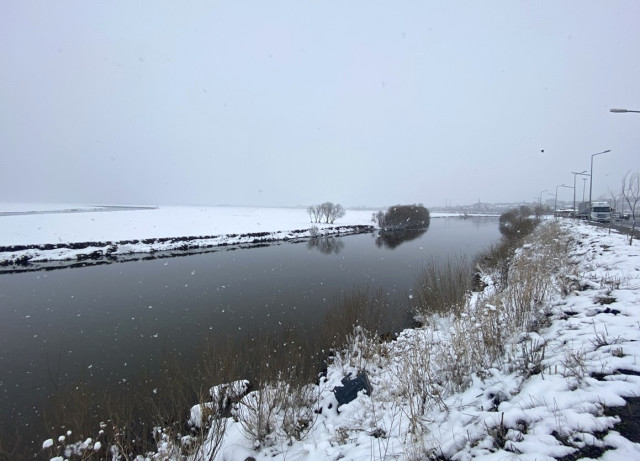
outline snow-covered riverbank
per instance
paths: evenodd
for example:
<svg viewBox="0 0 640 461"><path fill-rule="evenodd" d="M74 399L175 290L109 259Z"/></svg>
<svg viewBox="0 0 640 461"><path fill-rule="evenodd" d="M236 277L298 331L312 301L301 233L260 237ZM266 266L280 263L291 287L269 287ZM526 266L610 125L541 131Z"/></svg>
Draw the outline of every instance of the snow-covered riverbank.
<svg viewBox="0 0 640 461"><path fill-rule="evenodd" d="M117 207L105 206L0 204L0 263L6 270L21 269L28 265L56 261L88 261L119 257L135 254L191 250L223 246L260 243L307 238L317 235L343 235L372 231L372 210L347 210L346 216L334 224L311 223L306 210L302 208L186 207ZM455 215L434 213L434 217Z"/></svg>
<svg viewBox="0 0 640 461"><path fill-rule="evenodd" d="M208 437L189 458L231 461L262 460L455 460L567 460L582 459L625 460L640 459L637 426L637 399L640 394L640 256L637 245L629 246L627 237L569 220L558 225L549 222L517 253L511 264L508 287L489 272L484 275L488 286L482 294L474 294L458 316L432 316L422 328L404 331L395 341L380 343L376 338L355 332L344 351L336 357L318 386L311 385L297 390L281 382L248 393L234 409L235 418L218 419L222 424L210 423ZM365 372L370 392L360 392L355 400L337 407L336 391L349 373L352 377ZM177 444L198 439L158 431L158 452L143 459L180 459ZM100 435L66 448L81 455L105 447ZM191 422L216 409L219 403L209 402L191 410ZM65 438L45 441L46 453L64 453ZM630 417L620 410L630 400L636 407ZM212 396L221 397L221 387L212 387Z"/></svg>
<svg viewBox="0 0 640 461"><path fill-rule="evenodd" d="M291 443L283 442L254 451L241 424L229 421L225 441L216 460L242 461L251 456L256 459L335 460L392 459L493 460L516 459L522 460L583 459L625 460L640 459L636 420L619 423L625 399L640 397L640 253L637 246L629 246L626 237L580 223L568 222L561 225L566 233L543 248L540 242L530 243L517 253L525 275L538 264L553 266L555 281L549 280L544 303L534 309L522 333L509 337L504 333L510 320L506 303L518 299L519 293L492 293L491 285L482 297L475 296L459 320L435 318L424 328L405 331L397 340L379 347L362 339L351 342L351 351L331 366L316 405L322 410L305 440ZM355 374L366 369L372 389L370 395L361 392L356 400L338 408L333 390L348 373ZM491 349L462 351L467 347L482 349L492 339L477 329L485 329L495 315L494 334L503 335L502 356L486 357ZM461 391L453 393L456 367L477 371L460 382ZM486 366L460 363L470 357L485 362Z"/></svg>

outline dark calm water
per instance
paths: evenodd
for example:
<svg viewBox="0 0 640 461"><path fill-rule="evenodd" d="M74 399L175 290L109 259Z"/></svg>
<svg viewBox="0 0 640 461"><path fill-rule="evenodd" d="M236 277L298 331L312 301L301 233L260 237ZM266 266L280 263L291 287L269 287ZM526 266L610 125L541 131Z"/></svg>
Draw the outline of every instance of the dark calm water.
<svg viewBox="0 0 640 461"><path fill-rule="evenodd" d="M294 326L312 334L322 322L327 308L337 294L361 286L382 287L393 299L410 301L411 290L424 263L431 258L442 258L449 254L474 255L499 239L497 220L490 218L433 218L428 230L408 241L383 244L370 233L320 241L317 245L284 243L266 247L82 268L0 275L0 418L4 430L31 423L41 416L44 399L56 388L93 380L109 388L133 385L143 371L150 371L168 354L188 358L196 354L203 341L231 333L240 336L257 329L266 330Z"/></svg>

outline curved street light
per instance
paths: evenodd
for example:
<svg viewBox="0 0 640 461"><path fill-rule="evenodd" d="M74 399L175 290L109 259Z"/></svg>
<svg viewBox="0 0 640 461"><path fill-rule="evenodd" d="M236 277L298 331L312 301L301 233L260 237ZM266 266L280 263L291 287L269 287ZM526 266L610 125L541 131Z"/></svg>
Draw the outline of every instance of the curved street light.
<svg viewBox="0 0 640 461"><path fill-rule="evenodd" d="M573 213L575 217L576 209L576 175L591 176L585 172L587 171L585 170L581 172L571 172L574 176L573 195ZM585 179L587 178L582 178ZM584 197L583 200L584 202Z"/></svg>
<svg viewBox="0 0 640 461"><path fill-rule="evenodd" d="M607 150L597 153L591 155L591 164L590 179L590 183L589 204L589 219L590 221L592 202L592 189L593 169L593 157L599 155L611 152L611 150Z"/></svg>
<svg viewBox="0 0 640 461"><path fill-rule="evenodd" d="M555 200L554 205L554 214L557 219L557 202L558 188L560 187L571 188L573 187L566 185L562 184L556 186Z"/></svg>
<svg viewBox="0 0 640 461"><path fill-rule="evenodd" d="M547 192L549 190L547 189L540 191L539 196L539 206L541 206L541 200L542 194L543 192Z"/></svg>
<svg viewBox="0 0 640 461"><path fill-rule="evenodd" d="M609 110L611 111L609 112L616 113L640 113L640 111L638 110L632 110L617 108L613 108Z"/></svg>

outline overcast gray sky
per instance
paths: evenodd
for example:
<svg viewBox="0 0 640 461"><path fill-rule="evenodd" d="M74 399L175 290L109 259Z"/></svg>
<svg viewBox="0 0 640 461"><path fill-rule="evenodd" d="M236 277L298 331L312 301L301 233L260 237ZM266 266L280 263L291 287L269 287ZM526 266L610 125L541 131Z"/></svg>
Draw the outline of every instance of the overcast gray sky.
<svg viewBox="0 0 640 461"><path fill-rule="evenodd" d="M1 0L0 9L0 201L60 201L82 203L305 205L331 200L348 206L422 202L429 205L531 200L563 183L573 185L572 171L589 170L591 154L609 149L613 152L594 158L594 196L618 189L625 171L640 169L640 114L611 114L609 108L640 109L640 3L636 1L312 1L59 1ZM572 191L561 187L559 197L571 199ZM578 197L582 197L582 180L578 177Z"/></svg>

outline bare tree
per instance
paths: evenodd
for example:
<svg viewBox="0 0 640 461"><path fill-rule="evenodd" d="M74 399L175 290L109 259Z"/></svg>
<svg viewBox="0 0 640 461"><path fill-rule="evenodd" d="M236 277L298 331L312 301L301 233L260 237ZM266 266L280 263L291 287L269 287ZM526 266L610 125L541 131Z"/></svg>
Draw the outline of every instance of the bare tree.
<svg viewBox="0 0 640 461"><path fill-rule="evenodd" d="M623 200L622 195L618 196L610 189L608 189L609 197L609 202L611 205L611 217L608 224L608 230L610 235L611 231L611 228L616 216L620 216L621 212L619 211L618 202L619 200L623 205Z"/></svg>
<svg viewBox="0 0 640 461"><path fill-rule="evenodd" d="M322 218L322 214L321 205L312 205L307 208L307 212L310 216L311 220L311 222L319 223L320 222Z"/></svg>
<svg viewBox="0 0 640 461"><path fill-rule="evenodd" d="M385 224L385 214L387 214L383 211L381 210L372 215L372 221L378 224L378 225L381 229L384 228Z"/></svg>
<svg viewBox="0 0 640 461"><path fill-rule="evenodd" d="M545 215L549 213L549 211L547 205L536 204L533 208L533 212L537 221L541 221L542 217Z"/></svg>
<svg viewBox="0 0 640 461"><path fill-rule="evenodd" d="M346 213L345 209L339 204L335 204L332 209L332 213L329 219L329 223L333 224L335 220L344 217Z"/></svg>
<svg viewBox="0 0 640 461"><path fill-rule="evenodd" d="M636 212L636 207L640 197L640 171L632 172L628 171L625 175L622 181L622 194L626 202L630 209L632 223L632 227L630 237L630 245L632 245L635 230Z"/></svg>
<svg viewBox="0 0 640 461"><path fill-rule="evenodd" d="M315 207L316 206L309 206L307 209L307 211L310 217L310 221L312 224L315 220L316 223L317 221L315 218L317 213Z"/></svg>
<svg viewBox="0 0 640 461"><path fill-rule="evenodd" d="M329 202L325 202L318 206L320 207L321 219L324 217L325 221L325 223L329 223L329 220L331 215L333 211L333 203Z"/></svg>
<svg viewBox="0 0 640 461"><path fill-rule="evenodd" d="M614 215L618 208L618 198L614 192L609 188L608 189L608 201L611 207L611 211L612 217L612 219Z"/></svg>

